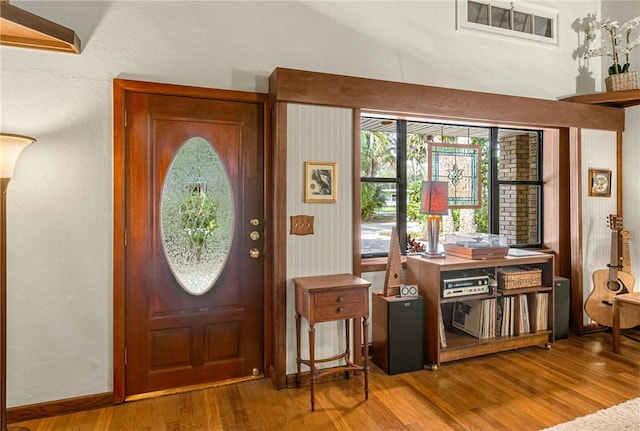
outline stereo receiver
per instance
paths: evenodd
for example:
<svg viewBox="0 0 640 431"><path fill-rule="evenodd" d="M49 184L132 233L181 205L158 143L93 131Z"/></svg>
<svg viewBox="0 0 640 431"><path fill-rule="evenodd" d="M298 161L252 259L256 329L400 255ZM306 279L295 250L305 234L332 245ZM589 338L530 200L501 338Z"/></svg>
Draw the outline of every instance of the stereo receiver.
<svg viewBox="0 0 640 431"><path fill-rule="evenodd" d="M491 292L490 284L490 277L487 275L480 275L476 276L471 276L458 278L446 279L442 279L442 286L441 297L446 298L478 294L486 294Z"/></svg>

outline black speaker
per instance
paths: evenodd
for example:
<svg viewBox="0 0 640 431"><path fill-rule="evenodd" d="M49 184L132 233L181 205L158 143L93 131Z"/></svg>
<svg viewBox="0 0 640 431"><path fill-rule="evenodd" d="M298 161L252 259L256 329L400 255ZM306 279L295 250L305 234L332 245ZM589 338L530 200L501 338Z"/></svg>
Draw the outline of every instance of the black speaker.
<svg viewBox="0 0 640 431"><path fill-rule="evenodd" d="M554 306L554 340L563 339L568 337L569 329L570 307L570 280L562 277L554 277L554 293L555 297Z"/></svg>
<svg viewBox="0 0 640 431"><path fill-rule="evenodd" d="M386 297L376 294L372 294L372 361L389 375L412 371L422 370L424 366L424 298L419 296L400 298L402 297Z"/></svg>

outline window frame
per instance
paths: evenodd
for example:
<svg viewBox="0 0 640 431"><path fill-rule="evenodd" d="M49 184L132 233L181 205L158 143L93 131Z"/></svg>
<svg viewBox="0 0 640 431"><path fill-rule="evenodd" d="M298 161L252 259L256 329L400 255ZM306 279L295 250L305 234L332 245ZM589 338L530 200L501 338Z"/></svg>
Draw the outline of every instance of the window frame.
<svg viewBox="0 0 640 431"><path fill-rule="evenodd" d="M480 126L475 124L456 124L463 127L480 127L488 129L488 169L487 174L489 178L487 190L487 204L489 233L495 234L499 232L499 191L501 185L532 185L537 187L538 195L537 242L524 244L511 244L510 247L517 248L542 248L544 235L543 212L544 192L543 169L543 156L542 152L544 131L540 129L509 127ZM502 180L498 179L499 130L514 130L537 134L536 144L537 156L536 180ZM436 119L416 119L392 118L396 125L396 177L360 177L360 184L367 183L387 183L396 185L396 224L401 254L407 255L407 198L408 189L407 166L407 122L419 122L435 124L442 123ZM366 259L387 257L388 252L365 253L361 250L360 259ZM370 112L360 112L360 124L362 118L389 119L389 117L382 117ZM360 125L358 136L363 131ZM359 228L362 229L362 221Z"/></svg>

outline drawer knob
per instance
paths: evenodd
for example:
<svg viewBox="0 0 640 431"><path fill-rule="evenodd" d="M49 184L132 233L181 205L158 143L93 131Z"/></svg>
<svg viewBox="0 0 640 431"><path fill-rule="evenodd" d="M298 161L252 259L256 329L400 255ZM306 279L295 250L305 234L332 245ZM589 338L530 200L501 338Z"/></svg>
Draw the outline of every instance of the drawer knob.
<svg viewBox="0 0 640 431"><path fill-rule="evenodd" d="M338 298L338 302L341 303L345 302L344 301L344 296L343 298L342 296Z"/></svg>
<svg viewBox="0 0 640 431"><path fill-rule="evenodd" d="M342 307L338 307L337 312L338 313L342 313L344 310L344 308Z"/></svg>

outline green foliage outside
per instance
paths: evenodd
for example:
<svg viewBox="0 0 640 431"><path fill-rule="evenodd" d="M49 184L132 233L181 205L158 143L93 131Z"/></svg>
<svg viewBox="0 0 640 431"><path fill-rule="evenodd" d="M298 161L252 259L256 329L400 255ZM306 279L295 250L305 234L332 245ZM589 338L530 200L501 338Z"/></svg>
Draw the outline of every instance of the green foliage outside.
<svg viewBox="0 0 640 431"><path fill-rule="evenodd" d="M408 186L407 191L409 198L407 205L407 219L410 221L417 221L423 223L426 219L427 215L420 213L420 197L422 182L421 180L412 182Z"/></svg>
<svg viewBox="0 0 640 431"><path fill-rule="evenodd" d="M214 202L205 194L198 192L191 192L180 205L180 219L181 227L188 237L191 244L197 248L196 252L199 259L200 257L202 248L206 246L206 240L218 226L216 216L217 208Z"/></svg>
<svg viewBox="0 0 640 431"><path fill-rule="evenodd" d="M364 222L371 221L375 216L375 212L383 208L386 203L386 198L380 185L376 185L364 183L361 186L361 220Z"/></svg>
<svg viewBox="0 0 640 431"><path fill-rule="evenodd" d="M488 204L488 194L489 180L488 176L489 160L489 140L473 138L472 140L472 144L481 146L482 150L481 157L481 209L475 210L475 220L477 227L479 233L489 233Z"/></svg>

